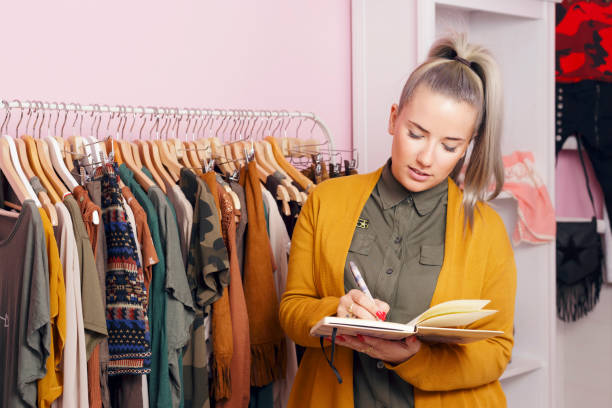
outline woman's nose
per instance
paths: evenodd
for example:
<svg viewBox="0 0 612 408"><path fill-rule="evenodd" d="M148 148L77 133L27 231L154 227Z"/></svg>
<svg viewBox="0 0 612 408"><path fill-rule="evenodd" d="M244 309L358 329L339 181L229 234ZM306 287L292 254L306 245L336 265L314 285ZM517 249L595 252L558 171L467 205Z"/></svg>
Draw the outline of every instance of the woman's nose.
<svg viewBox="0 0 612 408"><path fill-rule="evenodd" d="M432 165L434 148L432 144L428 144L418 153L417 158L417 162L418 160L419 164L425 167L428 167Z"/></svg>

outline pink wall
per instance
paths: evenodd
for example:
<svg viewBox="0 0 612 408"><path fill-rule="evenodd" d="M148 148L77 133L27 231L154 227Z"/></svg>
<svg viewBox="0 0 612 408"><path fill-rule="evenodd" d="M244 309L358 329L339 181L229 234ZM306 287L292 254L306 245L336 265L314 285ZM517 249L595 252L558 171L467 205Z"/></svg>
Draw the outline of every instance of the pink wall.
<svg viewBox="0 0 612 408"><path fill-rule="evenodd" d="M3 64L0 86L2 99L33 99L82 103L299 110L315 112L328 126L338 147L351 147L351 61L350 0L334 0L288 1L284 0L202 1L95 1L61 0L50 2L6 2L2 9L5 38L1 52Z"/></svg>

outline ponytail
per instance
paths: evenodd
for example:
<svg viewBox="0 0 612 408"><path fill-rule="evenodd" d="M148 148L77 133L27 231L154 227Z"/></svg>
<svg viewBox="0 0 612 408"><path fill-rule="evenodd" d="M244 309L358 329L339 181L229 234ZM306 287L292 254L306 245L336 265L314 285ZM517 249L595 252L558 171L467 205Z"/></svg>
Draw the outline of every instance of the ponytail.
<svg viewBox="0 0 612 408"><path fill-rule="evenodd" d="M460 34L449 37L441 38L432 45L427 60L415 69L404 86L399 103L399 111L410 100L416 88L422 84L427 85L431 90L451 97L461 102L465 102L476 108L479 112L472 141L472 151L467 161L467 169L465 174L463 204L467 222L473 224L474 210L477 202L493 199L500 193L504 182L504 174L501 156L500 136L503 111L501 77L498 66L491 54L483 47L467 42L465 35ZM466 158L464 157L457 164L450 176L456 183ZM488 191L492 181L496 187L491 195Z"/></svg>

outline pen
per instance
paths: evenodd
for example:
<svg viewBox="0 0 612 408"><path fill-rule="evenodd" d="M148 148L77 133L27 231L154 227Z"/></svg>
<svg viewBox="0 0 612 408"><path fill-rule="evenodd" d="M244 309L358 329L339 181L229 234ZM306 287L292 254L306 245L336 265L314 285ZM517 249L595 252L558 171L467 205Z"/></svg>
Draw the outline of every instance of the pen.
<svg viewBox="0 0 612 408"><path fill-rule="evenodd" d="M374 299L369 290L357 266L353 261L349 261L349 265L352 273L357 284L360 290L365 293L368 297L374 303ZM377 311L376 316L378 320L384 320L384 315L381 311Z"/></svg>

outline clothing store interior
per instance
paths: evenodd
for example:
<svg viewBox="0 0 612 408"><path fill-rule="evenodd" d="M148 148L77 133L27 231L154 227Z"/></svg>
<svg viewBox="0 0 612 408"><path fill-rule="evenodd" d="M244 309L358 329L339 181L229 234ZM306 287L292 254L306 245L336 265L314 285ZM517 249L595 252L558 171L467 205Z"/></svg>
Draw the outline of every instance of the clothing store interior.
<svg viewBox="0 0 612 408"><path fill-rule="evenodd" d="M0 407L252 407L469 407L556 408L612 406L612 246L612 118L612 0L464 0L160 1L102 2L63 0L51 2L7 2L3 8L3 72L0 88ZM421 83L411 90L408 84L436 59L477 82L478 103ZM444 106L465 107L480 121L459 152L436 141L438 128L453 131L453 113L440 117ZM457 157L432 188L410 189L432 176L419 168L426 157ZM461 38L482 48L454 48L450 55L433 46L442 38ZM396 134L405 119L427 136ZM488 168L476 194L473 180L486 161ZM412 181L405 183L398 173L405 162ZM495 61L499 75L493 76L487 57ZM490 108L499 94L499 110Z"/></svg>

